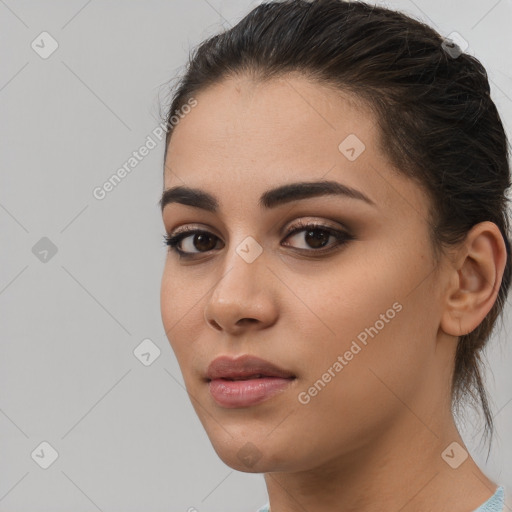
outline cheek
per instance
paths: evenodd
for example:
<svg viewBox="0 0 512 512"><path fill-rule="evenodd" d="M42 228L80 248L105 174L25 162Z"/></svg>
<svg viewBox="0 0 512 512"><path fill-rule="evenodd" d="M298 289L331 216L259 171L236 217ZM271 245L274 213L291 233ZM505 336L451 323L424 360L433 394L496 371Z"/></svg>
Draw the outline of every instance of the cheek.
<svg viewBox="0 0 512 512"><path fill-rule="evenodd" d="M390 424L400 415L407 412L407 404L414 403L414 398L427 381L429 360L432 344L422 338L423 333L418 327L418 321L424 313L410 300L403 302L401 310L397 303L386 309L389 304L385 299L383 308L375 308L378 313L388 311L388 323L375 316L368 322L362 317L356 319L344 314L339 316L337 337L324 338L322 346L305 351L303 357L308 364L298 391L302 395L293 397L298 408L295 418L300 418L303 429L317 432L312 451L326 457L335 449L342 453L348 445L352 448L359 444L363 444L374 436L376 431ZM355 335L345 334L348 323Z"/></svg>
<svg viewBox="0 0 512 512"><path fill-rule="evenodd" d="M197 283L198 291L193 293L189 284L179 279L179 273L173 272L167 265L162 276L160 295L161 315L163 325L166 335L181 366L194 350L190 349L196 346L194 342L199 336L199 332L203 327L204 320L200 309L201 304L200 298L207 292L207 286L201 291L201 283ZM184 363L183 370L187 369L189 365Z"/></svg>
<svg viewBox="0 0 512 512"><path fill-rule="evenodd" d="M294 309L290 309L289 314L294 317L293 324L297 323L299 327L298 332L305 333L306 338L311 335L312 339L320 337L328 345L335 344L337 349L342 349L343 341L353 338L380 319L380 315L389 310L388 316L393 317L396 312L393 305L401 295L399 276L404 273L379 260L370 261L366 255L355 252L348 258L340 258L339 263L334 263L308 275L301 277L302 284L297 283L297 276L290 274L283 280L297 284L293 287L301 291L297 294L302 301L295 301Z"/></svg>
<svg viewBox="0 0 512 512"><path fill-rule="evenodd" d="M370 391L368 379L375 382L376 378L370 370L374 370L376 375L384 377L399 388L409 379L421 379L422 366L430 357L437 330L436 295L426 288L432 284L426 278L431 270L416 250L397 249L389 246L368 254L354 254L336 269L331 268L304 280L303 297L309 309L301 308L301 314L289 312L294 318L295 331L300 334L297 348L311 361L306 370L307 379L313 382L321 378L336 361L339 355L344 358L343 369L335 373L351 380L354 386L359 387L363 395ZM365 381L360 380L363 374Z"/></svg>
<svg viewBox="0 0 512 512"><path fill-rule="evenodd" d="M188 324L189 328L193 326L197 326L197 317L200 305L205 305L201 300L207 294L211 284L207 275L195 275L191 278L189 272L178 269L176 264L168 260L164 269L161 283L160 296L161 311L162 317L166 331L171 328L171 334L184 324ZM196 322L191 324L190 317L195 316Z"/></svg>

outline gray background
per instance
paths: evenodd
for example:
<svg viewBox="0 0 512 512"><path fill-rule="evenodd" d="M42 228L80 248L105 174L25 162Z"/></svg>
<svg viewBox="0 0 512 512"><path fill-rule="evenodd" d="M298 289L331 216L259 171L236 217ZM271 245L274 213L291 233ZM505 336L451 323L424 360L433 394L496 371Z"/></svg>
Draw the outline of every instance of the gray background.
<svg viewBox="0 0 512 512"><path fill-rule="evenodd" d="M167 98L166 83L182 69L191 47L206 37L233 24L256 3L245 0L56 1L0 0L0 45L2 53L0 76L0 135L1 147L0 228L2 236L0 275L1 346L0 429L0 511L185 511L192 506L201 511L254 511L268 500L262 476L233 471L219 460L192 409L177 364L161 325L159 290L164 259L163 228L157 202L161 193L163 146L160 142L104 200L96 200L91 191L102 184L142 145L159 123L159 103ZM468 52L477 56L488 69L494 96L510 137L512 118L512 4L510 0L464 1L401 0L387 3L431 24L445 36L456 30L469 42ZM493 337L488 354L487 385L492 397L497 433L488 462L478 426L462 425L463 437L481 468L498 483L512 486L512 358L509 301L503 328ZM49 58L43 59L30 46L43 30L49 32L60 46ZM132 351L147 338L162 352L148 367L141 363ZM47 470L37 464L50 453L36 450L46 440L60 455ZM33 247L45 236L57 247L56 255L34 254Z"/></svg>

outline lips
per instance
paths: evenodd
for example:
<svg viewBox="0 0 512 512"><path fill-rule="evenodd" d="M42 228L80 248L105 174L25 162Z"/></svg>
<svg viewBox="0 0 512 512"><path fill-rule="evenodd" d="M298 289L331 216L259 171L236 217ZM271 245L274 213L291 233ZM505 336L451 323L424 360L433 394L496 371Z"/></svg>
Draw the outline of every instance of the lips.
<svg viewBox="0 0 512 512"><path fill-rule="evenodd" d="M234 381L241 380L259 379L269 377L273 377L285 379L292 379L296 377L293 373L262 359L249 355L245 355L237 358L233 358L226 356L219 357L212 361L207 370L206 375L206 380L210 381L218 379L222 379Z"/></svg>
<svg viewBox="0 0 512 512"><path fill-rule="evenodd" d="M237 358L225 356L218 357L209 365L205 378L211 396L218 406L228 409L254 407L291 388L296 379L294 374L267 361L250 355L245 355Z"/></svg>

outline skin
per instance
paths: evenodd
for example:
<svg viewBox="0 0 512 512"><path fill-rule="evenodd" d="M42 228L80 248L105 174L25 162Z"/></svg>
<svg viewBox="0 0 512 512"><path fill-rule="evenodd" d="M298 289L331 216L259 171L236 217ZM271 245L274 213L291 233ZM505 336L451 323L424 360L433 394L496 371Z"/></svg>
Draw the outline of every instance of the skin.
<svg viewBox="0 0 512 512"><path fill-rule="evenodd" d="M428 231L429 198L417 184L397 173L381 149L375 116L356 98L316 84L297 74L259 84L248 77L230 78L197 94L198 105L178 123L169 143L163 188L184 185L200 188L216 196L221 206L217 214L174 202L163 209L163 223L168 234L185 225L208 230L221 241L207 252L189 236L180 248L195 253L196 260L181 260L173 251L167 254L161 289L161 311L164 327L180 366L189 396L218 456L228 465L240 471L264 473L272 512L312 511L432 511L469 512L487 500L498 487L481 472L470 456L454 470L440 456L453 441L466 449L450 410L450 393L453 363L458 336L474 330L494 304L505 265L505 246L497 225L486 221L472 228L464 243L442 257L436 268ZM298 376L286 390L257 405L233 410L218 406L203 379L208 364L219 355L255 354ZM334 180L364 192L376 206L355 199L337 196L311 197L264 211L257 203L263 191L289 182ZM318 380L350 346L360 332L373 325L397 301L403 307L308 404L302 405L296 397ZM348 231L355 239L320 257L302 231L286 239L286 232L300 220L313 220L336 229ZM367 147L355 161L349 161L337 147L350 134L355 134ZM263 253L249 265L235 250L248 235L261 245ZM250 468L237 456L243 446L260 457Z"/></svg>

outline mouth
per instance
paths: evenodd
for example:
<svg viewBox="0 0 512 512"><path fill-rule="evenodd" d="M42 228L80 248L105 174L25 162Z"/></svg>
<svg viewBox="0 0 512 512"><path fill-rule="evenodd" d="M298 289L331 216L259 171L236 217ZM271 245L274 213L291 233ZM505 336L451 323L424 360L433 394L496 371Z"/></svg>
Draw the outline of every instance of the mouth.
<svg viewBox="0 0 512 512"><path fill-rule="evenodd" d="M214 380L221 380L231 382L246 381L250 380L271 379L291 380L296 378L295 376L285 377L281 377L273 375L259 374L256 374L247 376L240 377L240 376L234 377L236 376L230 377L220 377L213 379L206 379L208 383Z"/></svg>
<svg viewBox="0 0 512 512"><path fill-rule="evenodd" d="M269 362L253 356L246 355L236 358L225 356L219 357L212 362L208 368L205 379L208 385L210 394L217 404L225 408L236 408L253 406L269 399L275 395L286 390L297 379L296 375Z"/></svg>
<svg viewBox="0 0 512 512"><path fill-rule="evenodd" d="M297 377L292 372L284 369L268 361L249 355L245 355L235 358L227 356L220 356L211 362L206 373L205 378L208 382L217 379L222 379L235 381L238 380L245 380L265 378L278 378L287 379Z"/></svg>
<svg viewBox="0 0 512 512"><path fill-rule="evenodd" d="M220 407L231 409L238 408L251 407L268 400L274 396L287 390L296 379L296 377L282 378L283 377L253 376L252 377L235 379L220 378L211 380L208 383L209 391L211 396Z"/></svg>

